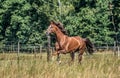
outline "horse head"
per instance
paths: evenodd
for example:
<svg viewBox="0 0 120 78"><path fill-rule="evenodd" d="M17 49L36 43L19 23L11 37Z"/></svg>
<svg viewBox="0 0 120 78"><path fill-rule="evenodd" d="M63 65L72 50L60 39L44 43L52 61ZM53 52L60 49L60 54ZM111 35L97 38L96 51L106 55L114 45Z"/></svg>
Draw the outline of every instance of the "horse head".
<svg viewBox="0 0 120 78"><path fill-rule="evenodd" d="M58 28L55 22L53 21L51 21L49 26L48 27L46 34L47 33L48 34L55 33L58 29Z"/></svg>

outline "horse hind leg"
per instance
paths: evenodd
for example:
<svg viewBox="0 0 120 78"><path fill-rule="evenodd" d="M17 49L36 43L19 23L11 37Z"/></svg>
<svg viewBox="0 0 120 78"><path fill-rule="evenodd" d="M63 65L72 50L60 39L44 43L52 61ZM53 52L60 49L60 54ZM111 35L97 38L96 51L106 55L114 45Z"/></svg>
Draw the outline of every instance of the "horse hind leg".
<svg viewBox="0 0 120 78"><path fill-rule="evenodd" d="M72 61L74 61L74 55L75 55L73 51L71 54L70 52L71 60Z"/></svg>
<svg viewBox="0 0 120 78"><path fill-rule="evenodd" d="M84 50L80 50L78 56L78 63L81 63L82 57Z"/></svg>
<svg viewBox="0 0 120 78"><path fill-rule="evenodd" d="M74 54L75 56L74 52L71 52L70 54L71 60L68 62L69 66L70 64L71 66L74 61Z"/></svg>

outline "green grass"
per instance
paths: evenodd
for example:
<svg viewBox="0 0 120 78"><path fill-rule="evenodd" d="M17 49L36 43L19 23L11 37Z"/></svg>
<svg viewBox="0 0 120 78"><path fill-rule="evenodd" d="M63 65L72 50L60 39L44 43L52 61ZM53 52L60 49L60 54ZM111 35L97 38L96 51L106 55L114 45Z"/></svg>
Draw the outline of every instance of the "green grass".
<svg viewBox="0 0 120 78"><path fill-rule="evenodd" d="M48 62L46 60L46 55L44 52L42 55L42 59L40 54L36 54L36 56L33 54L21 54L19 55L19 59L18 61L17 54L13 53L9 54L0 54L0 78L120 78L120 57L118 58L117 56L113 56L113 54L107 52L105 53L95 53L94 55L90 56L84 55L83 57L82 64L78 64L77 53L76 56L75 61L74 63L70 63L70 58L69 54L63 55L61 55L61 59L62 63L60 64L58 64L55 60Z"/></svg>

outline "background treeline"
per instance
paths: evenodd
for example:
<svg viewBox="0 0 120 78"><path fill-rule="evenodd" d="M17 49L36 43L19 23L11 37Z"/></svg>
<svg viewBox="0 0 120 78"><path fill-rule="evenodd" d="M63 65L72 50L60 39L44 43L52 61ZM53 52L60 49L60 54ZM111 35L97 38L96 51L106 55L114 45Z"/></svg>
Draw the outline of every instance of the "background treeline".
<svg viewBox="0 0 120 78"><path fill-rule="evenodd" d="M120 41L120 0L0 0L0 42L13 41L18 42L16 41L20 41L24 43L42 43L46 41L45 31L49 24L50 20L55 20L55 21L63 23L64 26L68 32L70 36L73 36L78 35L85 38L89 38L93 41L92 42L100 44L105 43L113 44L115 40L116 41Z"/></svg>

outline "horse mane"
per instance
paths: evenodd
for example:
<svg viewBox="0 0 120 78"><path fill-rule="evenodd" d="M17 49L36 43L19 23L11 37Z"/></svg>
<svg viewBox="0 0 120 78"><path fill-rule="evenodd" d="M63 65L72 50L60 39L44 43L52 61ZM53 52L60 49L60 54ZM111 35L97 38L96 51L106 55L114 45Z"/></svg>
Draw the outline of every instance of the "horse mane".
<svg viewBox="0 0 120 78"><path fill-rule="evenodd" d="M57 22L52 21L61 31L63 33L66 35L68 34L63 25L61 22L55 23Z"/></svg>

